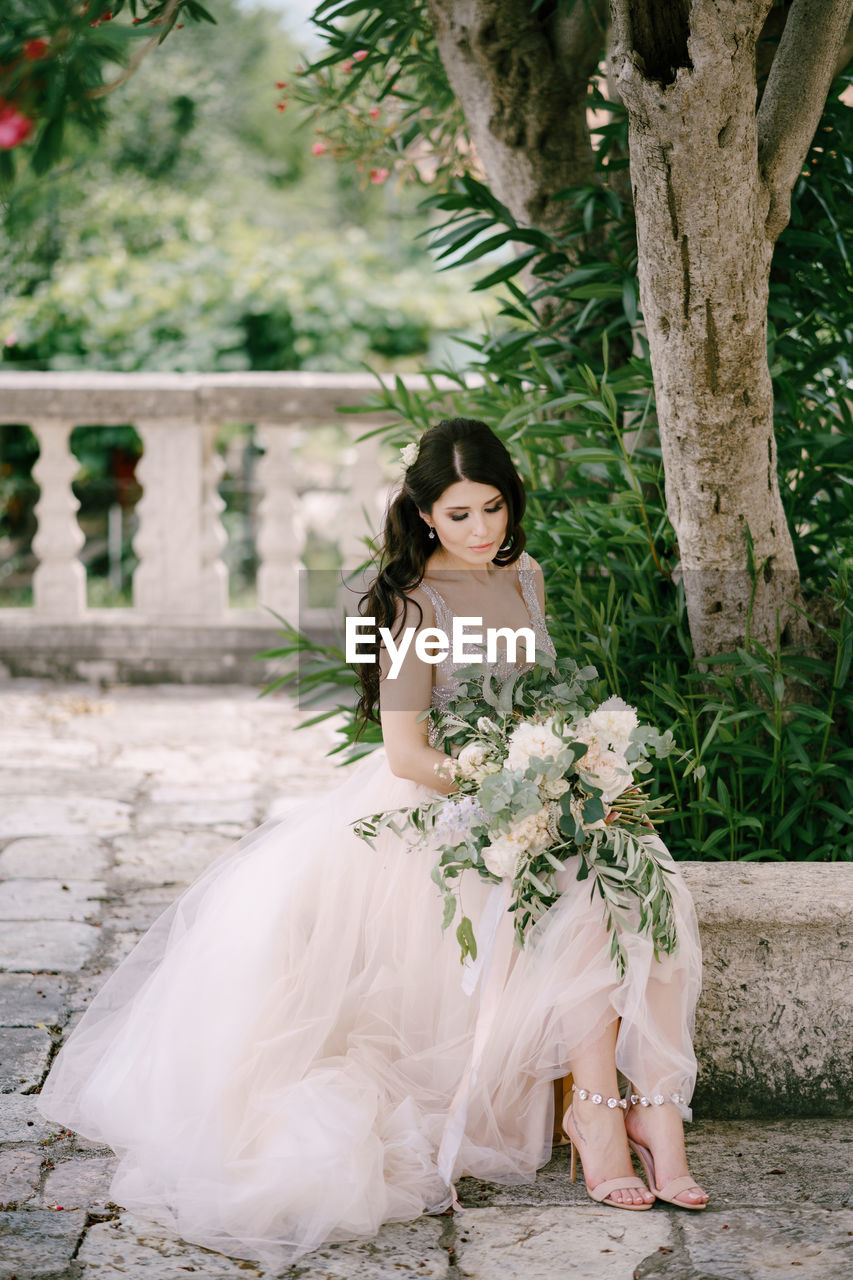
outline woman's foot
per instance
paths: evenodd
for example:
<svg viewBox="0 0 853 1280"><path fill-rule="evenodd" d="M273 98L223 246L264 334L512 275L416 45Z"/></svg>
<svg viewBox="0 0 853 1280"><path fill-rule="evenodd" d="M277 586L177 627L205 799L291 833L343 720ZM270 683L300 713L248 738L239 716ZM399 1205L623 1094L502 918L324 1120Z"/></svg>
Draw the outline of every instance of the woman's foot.
<svg viewBox="0 0 853 1280"><path fill-rule="evenodd" d="M651 1185L662 1190L675 1180L689 1178L684 1141L683 1125L680 1113L675 1105L665 1103L661 1105L633 1105L627 1113L624 1123L628 1139L647 1150L651 1154L652 1166L646 1169ZM673 1192L670 1202L690 1208L702 1208L710 1197L698 1184L693 1183ZM654 1181L650 1177L652 1169Z"/></svg>
<svg viewBox="0 0 853 1280"><path fill-rule="evenodd" d="M572 1106L566 1113L564 1120L565 1131L580 1154L585 1182L590 1193L605 1182L636 1179L628 1146L623 1111L619 1108L593 1103L590 1096L583 1098L575 1091ZM654 1196L645 1187L633 1186L612 1190L605 1198L613 1203L639 1206L653 1204Z"/></svg>

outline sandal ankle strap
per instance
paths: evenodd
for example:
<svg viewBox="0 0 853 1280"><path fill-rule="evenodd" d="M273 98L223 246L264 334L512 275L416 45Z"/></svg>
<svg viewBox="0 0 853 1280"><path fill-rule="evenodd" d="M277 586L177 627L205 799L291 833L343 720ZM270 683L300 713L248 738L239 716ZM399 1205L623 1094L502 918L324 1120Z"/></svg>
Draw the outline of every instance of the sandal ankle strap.
<svg viewBox="0 0 853 1280"><path fill-rule="evenodd" d="M678 1105L686 1105L686 1100L680 1093L674 1092L667 1097L662 1094L655 1094L650 1097L633 1093L626 1095L626 1100L629 1099L632 1106L639 1105L643 1107L656 1106L661 1106L668 1102Z"/></svg>
<svg viewBox="0 0 853 1280"><path fill-rule="evenodd" d="M572 1092L577 1094L581 1100L590 1100L593 1104L598 1105L604 1104L611 1109L619 1108L626 1110L628 1106L627 1098L611 1097L606 1098L600 1093L593 1093L588 1090L583 1088L578 1088L573 1082L572 1087Z"/></svg>

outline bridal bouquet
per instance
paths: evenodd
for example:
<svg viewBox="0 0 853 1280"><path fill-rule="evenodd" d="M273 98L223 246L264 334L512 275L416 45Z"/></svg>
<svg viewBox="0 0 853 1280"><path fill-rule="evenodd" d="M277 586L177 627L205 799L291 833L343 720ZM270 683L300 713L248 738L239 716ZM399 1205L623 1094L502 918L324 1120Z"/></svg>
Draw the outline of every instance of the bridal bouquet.
<svg viewBox="0 0 853 1280"><path fill-rule="evenodd" d="M598 677L596 669L538 654L535 668L511 674L503 684L474 666L459 673L461 682L450 709L429 711L445 750L454 754L445 767L458 785L453 795L435 797L413 809L389 811L360 820L355 831L369 842L385 827L417 844L428 843L438 853L432 876L445 898L444 929L462 914L456 931L463 957L477 958L472 922L460 909L458 889L462 872L472 868L488 881L510 880L516 934L522 946L528 929L559 899L555 878L568 858L579 854L577 880L590 882L591 892L602 899L603 919L611 939L611 956L622 976L628 961L619 935L623 927L651 935L656 955L674 952L677 946L668 857L654 837L654 821L664 813L665 798L649 798L638 779L650 771L649 756L666 757L675 747L673 735L639 723L635 709L616 696L596 706L587 686Z"/></svg>

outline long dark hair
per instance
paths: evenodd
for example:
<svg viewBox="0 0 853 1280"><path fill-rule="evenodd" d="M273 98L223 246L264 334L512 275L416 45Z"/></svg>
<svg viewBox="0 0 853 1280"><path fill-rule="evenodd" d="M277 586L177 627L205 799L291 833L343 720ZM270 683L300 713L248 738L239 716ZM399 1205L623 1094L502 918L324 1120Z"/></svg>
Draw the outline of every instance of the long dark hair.
<svg viewBox="0 0 853 1280"><path fill-rule="evenodd" d="M434 504L450 485L462 480L493 486L499 490L507 507L507 529L504 542L492 562L503 566L515 562L524 549L526 539L521 523L527 503L523 483L503 442L484 422L475 419L455 418L441 421L422 435L416 460L407 468L401 489L387 508L380 544L379 572L364 596L359 600L359 614L376 618L375 627L393 628L402 601L397 636L405 628L409 604L417 606L421 625L424 611L406 596L421 583L430 555L441 545L438 539L430 539L428 527L418 512L431 513ZM377 661L358 664L361 692L357 710L359 733L368 721L378 722L379 684L379 644L377 639L374 651Z"/></svg>

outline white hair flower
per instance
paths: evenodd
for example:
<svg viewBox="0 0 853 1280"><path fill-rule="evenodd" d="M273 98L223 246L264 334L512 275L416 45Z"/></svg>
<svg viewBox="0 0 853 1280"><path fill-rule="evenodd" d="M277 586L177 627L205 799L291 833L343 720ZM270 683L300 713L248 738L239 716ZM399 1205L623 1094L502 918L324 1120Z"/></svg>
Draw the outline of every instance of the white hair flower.
<svg viewBox="0 0 853 1280"><path fill-rule="evenodd" d="M401 458L404 468L407 469L415 462L418 456L419 448L418 444L414 443L410 443L400 450Z"/></svg>

